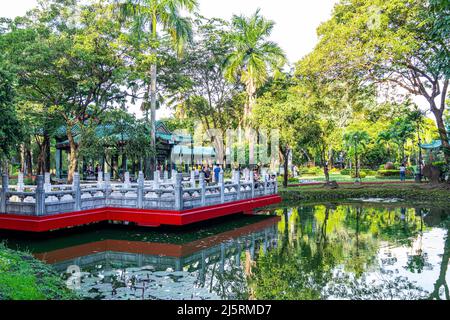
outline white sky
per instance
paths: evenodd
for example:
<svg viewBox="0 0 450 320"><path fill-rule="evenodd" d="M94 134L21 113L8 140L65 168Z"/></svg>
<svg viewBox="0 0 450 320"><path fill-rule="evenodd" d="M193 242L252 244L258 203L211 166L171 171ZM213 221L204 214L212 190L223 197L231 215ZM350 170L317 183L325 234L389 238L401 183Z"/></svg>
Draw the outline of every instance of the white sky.
<svg viewBox="0 0 450 320"><path fill-rule="evenodd" d="M207 17L217 17L229 20L233 14L240 14L249 15L255 12L259 7L263 16L276 22L271 39L279 44L286 53L291 64L295 63L312 50L317 42L316 29L319 25L330 17L333 6L339 0L224 0L199 0L201 14ZM34 7L38 1L35 0L0 0L0 17L14 17L18 15L24 15L26 11ZM167 116L171 113L166 110L161 110L158 115L158 118ZM137 112L137 107L132 107L130 112Z"/></svg>

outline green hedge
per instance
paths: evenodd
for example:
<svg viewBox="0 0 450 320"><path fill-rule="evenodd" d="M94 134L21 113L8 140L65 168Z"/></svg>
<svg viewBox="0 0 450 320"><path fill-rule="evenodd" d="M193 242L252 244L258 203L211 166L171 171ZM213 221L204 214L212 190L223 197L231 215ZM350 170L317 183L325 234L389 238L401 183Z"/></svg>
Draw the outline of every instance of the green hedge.
<svg viewBox="0 0 450 320"><path fill-rule="evenodd" d="M319 175L323 173L323 168L319 167L312 167L310 168L304 168L300 169L300 174L303 175Z"/></svg>
<svg viewBox="0 0 450 320"><path fill-rule="evenodd" d="M377 175L378 176L383 177L400 176L400 170L392 169L385 169L381 170L378 170Z"/></svg>
<svg viewBox="0 0 450 320"><path fill-rule="evenodd" d="M359 171L361 179L362 178L364 178L367 176L374 176L378 173L376 171L368 169L360 169ZM354 170L346 169L344 169L340 171L341 175L350 175L354 178L355 174ZM364 174L364 177L363 176Z"/></svg>

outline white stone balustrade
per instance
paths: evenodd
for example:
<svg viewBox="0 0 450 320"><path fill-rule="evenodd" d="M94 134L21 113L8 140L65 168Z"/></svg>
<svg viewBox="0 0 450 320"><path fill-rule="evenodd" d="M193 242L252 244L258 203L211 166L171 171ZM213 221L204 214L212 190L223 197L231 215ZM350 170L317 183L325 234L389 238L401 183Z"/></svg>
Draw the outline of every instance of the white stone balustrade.
<svg viewBox="0 0 450 320"><path fill-rule="evenodd" d="M16 186L10 186L8 176L2 175L2 186L0 194L0 213L34 215L40 216L106 207L149 209L180 210L212 205L259 197L278 193L277 180L271 180L268 174L263 175L261 181L254 181L253 174L245 172L241 177L240 171L232 171L232 180L224 180L224 171L220 171L218 183L207 185L203 172L201 173L197 182L193 172L183 180L183 175L173 170L170 180L164 172L164 178L167 182L161 181L161 173L156 170L153 181L145 181L143 173L139 173L137 182L131 183L129 173L125 173L123 182L111 182L110 173L99 173L97 183L81 183L79 174L75 174L72 185L51 185L49 175L36 177L37 186L26 186L23 182L23 175Z"/></svg>

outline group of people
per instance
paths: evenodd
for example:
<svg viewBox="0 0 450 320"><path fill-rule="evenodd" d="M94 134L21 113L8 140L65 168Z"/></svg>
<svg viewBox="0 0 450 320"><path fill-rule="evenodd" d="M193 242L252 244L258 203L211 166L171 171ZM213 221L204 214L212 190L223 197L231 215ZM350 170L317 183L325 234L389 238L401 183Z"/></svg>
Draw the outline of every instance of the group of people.
<svg viewBox="0 0 450 320"><path fill-rule="evenodd" d="M206 165L202 166L195 166L194 169L195 178L198 179L200 175L200 173L203 173L205 178L206 183L212 183L213 181L213 176L215 182L218 182L219 180L220 173L222 169L222 167L220 164L216 164L213 168L213 166Z"/></svg>
<svg viewBox="0 0 450 320"><path fill-rule="evenodd" d="M97 178L99 172L102 170L99 164L96 164L95 168L91 165L93 164L89 164L86 169L86 172L85 172L87 176L95 176Z"/></svg>
<svg viewBox="0 0 450 320"><path fill-rule="evenodd" d="M210 184L214 182L218 183L219 181L219 177L220 173L223 169L222 165L218 164L213 165L215 166L206 165L202 165L194 166L193 171L194 169L194 173L195 179L199 179L200 173L203 173L205 178L206 183ZM254 181L259 181L261 178L260 170L258 168L254 168L251 172L253 173ZM272 176L271 178L273 179L276 177Z"/></svg>

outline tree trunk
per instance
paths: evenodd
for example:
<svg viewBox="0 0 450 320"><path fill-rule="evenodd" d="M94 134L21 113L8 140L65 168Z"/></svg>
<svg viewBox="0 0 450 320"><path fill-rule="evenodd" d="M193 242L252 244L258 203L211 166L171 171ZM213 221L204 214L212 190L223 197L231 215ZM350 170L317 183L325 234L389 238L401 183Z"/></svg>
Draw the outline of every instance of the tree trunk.
<svg viewBox="0 0 450 320"><path fill-rule="evenodd" d="M51 146L50 135L48 134L46 134L44 138L45 138L46 142L45 143L45 172L50 172L51 162Z"/></svg>
<svg viewBox="0 0 450 320"><path fill-rule="evenodd" d="M50 157L49 152L50 154L50 137L48 133L44 132L42 143L39 145L38 166L38 174L40 174L44 175L45 173L50 171L50 164L49 166Z"/></svg>
<svg viewBox="0 0 450 320"><path fill-rule="evenodd" d="M448 139L448 134L443 120L442 113L437 112L433 112L435 116L438 129L444 152L445 160L448 166L449 164L450 166L450 145Z"/></svg>
<svg viewBox="0 0 450 320"><path fill-rule="evenodd" d="M27 175L30 175L30 177L33 173L33 162L32 155L29 144L26 144L25 147L26 166L27 168Z"/></svg>
<svg viewBox="0 0 450 320"><path fill-rule="evenodd" d="M290 150L288 146L287 145L283 153L284 161L284 166L283 164L284 170L283 183L283 187L286 188L287 188L288 184L288 162Z"/></svg>
<svg viewBox="0 0 450 320"><path fill-rule="evenodd" d="M78 165L78 147L75 142L74 138L71 131L73 127L69 126L68 125L66 131L69 142L70 150L69 156L68 177L68 182L70 185L73 181L73 177L75 172L76 172Z"/></svg>
<svg viewBox="0 0 450 320"><path fill-rule="evenodd" d="M244 114L244 125L246 132L246 138L249 143L249 163L251 168L253 168L253 165L256 164L255 153L255 148L254 138L252 134L252 130L251 126L250 119L254 106L256 102L256 96L255 98L256 89L252 79L247 84L246 89L248 97L248 101L245 107Z"/></svg>
<svg viewBox="0 0 450 320"><path fill-rule="evenodd" d="M157 158L156 149L156 91L157 71L157 67L154 63L151 67L151 95L150 93L151 99L151 145L154 152L153 156L151 156L150 166L149 171L150 169L150 177L155 170L156 164L156 156Z"/></svg>
<svg viewBox="0 0 450 320"><path fill-rule="evenodd" d="M26 173L26 169L25 150L25 146L23 142L20 146L20 159L21 167L20 171L25 174Z"/></svg>
<svg viewBox="0 0 450 320"><path fill-rule="evenodd" d="M449 299L448 285L446 281L446 276L450 258L450 228L447 228L447 232L446 239L444 247L444 251L442 255L442 259L440 271L439 276L434 285L434 289L430 296L430 299L435 299L440 300L440 294L439 294L441 287L444 287L444 291L447 299Z"/></svg>

